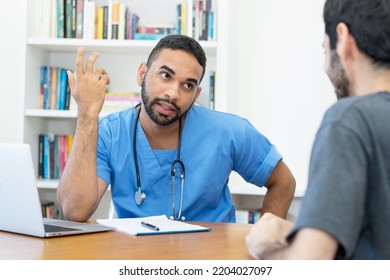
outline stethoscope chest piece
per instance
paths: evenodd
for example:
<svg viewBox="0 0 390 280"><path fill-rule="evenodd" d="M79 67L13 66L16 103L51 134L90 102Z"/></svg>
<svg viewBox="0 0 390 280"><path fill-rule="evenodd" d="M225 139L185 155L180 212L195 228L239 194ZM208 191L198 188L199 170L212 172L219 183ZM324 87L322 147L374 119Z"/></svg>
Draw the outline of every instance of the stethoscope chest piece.
<svg viewBox="0 0 390 280"><path fill-rule="evenodd" d="M170 218L168 219L173 220L180 221L178 220L185 221L185 216L181 216L180 218L176 218L173 216L168 217Z"/></svg>
<svg viewBox="0 0 390 280"><path fill-rule="evenodd" d="M144 201L146 200L146 194L141 192L142 191L137 190L135 193L135 194L134 198L137 205L140 206L143 202Z"/></svg>

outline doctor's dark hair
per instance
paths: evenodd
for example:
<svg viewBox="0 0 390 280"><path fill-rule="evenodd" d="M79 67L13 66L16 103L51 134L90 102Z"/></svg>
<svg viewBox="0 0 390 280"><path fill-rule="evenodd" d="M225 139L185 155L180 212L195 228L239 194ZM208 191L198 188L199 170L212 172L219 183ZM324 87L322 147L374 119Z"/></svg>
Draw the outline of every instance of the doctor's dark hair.
<svg viewBox="0 0 390 280"><path fill-rule="evenodd" d="M156 60L161 51L165 49L178 50L182 50L193 55L197 60L200 65L201 65L203 69L201 78L199 82L202 80L205 72L207 59L204 51L200 44L194 39L190 37L183 35L169 35L162 38L153 49L150 54L147 61L147 66L150 67L154 60Z"/></svg>
<svg viewBox="0 0 390 280"><path fill-rule="evenodd" d="M360 51L373 60L376 65L388 68L390 68L390 0L327 0L324 7L323 15L325 26L325 33L329 36L331 49L335 49L337 41L336 27L341 22L345 23L348 27L351 35L353 36Z"/></svg>

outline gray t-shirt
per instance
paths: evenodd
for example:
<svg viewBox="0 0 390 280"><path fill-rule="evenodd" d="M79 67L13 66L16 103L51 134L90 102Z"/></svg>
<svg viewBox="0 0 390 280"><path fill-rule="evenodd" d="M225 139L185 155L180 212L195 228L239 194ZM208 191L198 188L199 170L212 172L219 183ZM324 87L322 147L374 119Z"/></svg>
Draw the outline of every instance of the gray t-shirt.
<svg viewBox="0 0 390 280"><path fill-rule="evenodd" d="M390 92L381 92L361 97L350 97L342 99L330 108L325 115L316 137L311 156L308 185L297 222L289 238L290 241L298 230L307 227L322 229L335 237L339 243L339 249L336 258L347 259L390 259Z"/></svg>

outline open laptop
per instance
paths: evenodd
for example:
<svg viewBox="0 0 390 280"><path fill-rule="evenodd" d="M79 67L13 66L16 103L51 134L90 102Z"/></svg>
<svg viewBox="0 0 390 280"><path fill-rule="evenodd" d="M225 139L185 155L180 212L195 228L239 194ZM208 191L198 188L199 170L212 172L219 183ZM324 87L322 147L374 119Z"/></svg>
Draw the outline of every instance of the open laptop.
<svg viewBox="0 0 390 280"><path fill-rule="evenodd" d="M43 218L34 171L30 147L28 144L8 144L0 143L0 230L5 231L41 237L49 237L99 232L113 230L114 228L96 224L80 223L63 220Z"/></svg>

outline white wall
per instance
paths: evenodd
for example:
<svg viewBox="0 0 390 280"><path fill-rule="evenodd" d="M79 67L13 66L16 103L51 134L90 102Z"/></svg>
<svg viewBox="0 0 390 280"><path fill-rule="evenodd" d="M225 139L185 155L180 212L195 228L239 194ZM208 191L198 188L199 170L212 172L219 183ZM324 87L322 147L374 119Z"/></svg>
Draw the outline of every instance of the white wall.
<svg viewBox="0 0 390 280"><path fill-rule="evenodd" d="M297 194L303 194L306 188L309 157L313 140L325 110L336 100L332 85L323 70L323 54L322 43L324 31L322 12L324 0L319 1L307 0L241 0L231 2L231 11L230 34L235 37L230 46L229 77L229 93L227 110L247 118L276 145L297 179ZM233 184L243 183L241 179L233 178Z"/></svg>
<svg viewBox="0 0 390 280"><path fill-rule="evenodd" d="M0 142L16 142L21 140L21 114L20 109L23 92L24 82L24 78L23 74L25 49L24 45L25 35L25 20L26 16L25 1L8 1L7 4L3 4L0 10L0 29L1 33L0 54L0 118Z"/></svg>

